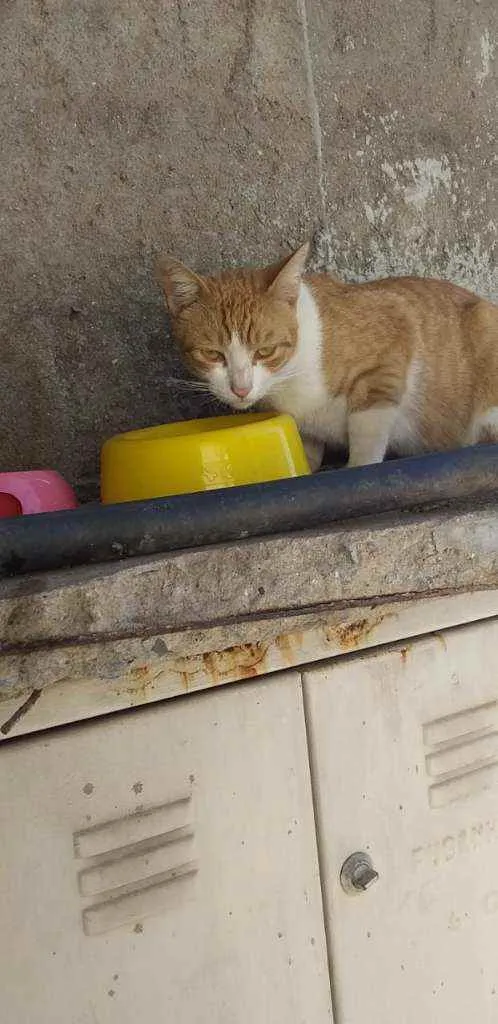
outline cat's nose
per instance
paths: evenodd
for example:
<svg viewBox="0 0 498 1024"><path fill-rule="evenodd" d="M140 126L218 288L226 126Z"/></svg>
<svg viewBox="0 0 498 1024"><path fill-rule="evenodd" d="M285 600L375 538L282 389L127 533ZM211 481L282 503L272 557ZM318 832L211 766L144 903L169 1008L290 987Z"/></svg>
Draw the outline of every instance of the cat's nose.
<svg viewBox="0 0 498 1024"><path fill-rule="evenodd" d="M250 392L251 387L240 387L232 384L231 387L232 392L238 397L243 399L247 397Z"/></svg>

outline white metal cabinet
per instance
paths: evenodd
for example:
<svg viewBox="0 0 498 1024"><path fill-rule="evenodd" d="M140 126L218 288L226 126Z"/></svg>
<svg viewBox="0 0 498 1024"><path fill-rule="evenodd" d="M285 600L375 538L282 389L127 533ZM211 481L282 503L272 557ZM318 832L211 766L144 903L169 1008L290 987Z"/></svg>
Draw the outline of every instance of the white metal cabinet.
<svg viewBox="0 0 498 1024"><path fill-rule="evenodd" d="M498 1021L498 671L498 622L494 620L338 661L306 672L304 682L328 930L330 942L336 1024L467 1024L471 1020L487 1024ZM355 851L369 852L380 879L363 893L347 894L340 885L341 865Z"/></svg>
<svg viewBox="0 0 498 1024"><path fill-rule="evenodd" d="M332 1018L300 676L291 672L272 680L174 701L5 745L1 750L0 773L2 955L0 959L2 1019L12 1024L208 1024L323 1024Z"/></svg>

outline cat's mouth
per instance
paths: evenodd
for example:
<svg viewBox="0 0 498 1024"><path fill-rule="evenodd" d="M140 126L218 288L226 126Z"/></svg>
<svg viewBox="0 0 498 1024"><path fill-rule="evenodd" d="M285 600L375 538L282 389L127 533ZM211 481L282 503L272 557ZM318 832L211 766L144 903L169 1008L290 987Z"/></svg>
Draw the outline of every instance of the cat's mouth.
<svg viewBox="0 0 498 1024"><path fill-rule="evenodd" d="M223 403L237 411L243 411L248 410L254 406L257 402L257 396L248 396L243 398L230 394L231 395L224 394L223 396L219 395Z"/></svg>
<svg viewBox="0 0 498 1024"><path fill-rule="evenodd" d="M229 402L230 406L237 411L246 411L252 408L255 404L255 400L248 401L246 400L240 400L236 402Z"/></svg>

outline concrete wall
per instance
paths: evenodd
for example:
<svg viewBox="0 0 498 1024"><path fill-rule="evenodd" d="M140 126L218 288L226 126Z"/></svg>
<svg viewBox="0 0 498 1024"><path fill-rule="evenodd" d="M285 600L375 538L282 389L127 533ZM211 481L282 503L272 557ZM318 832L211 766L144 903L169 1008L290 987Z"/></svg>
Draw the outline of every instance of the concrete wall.
<svg viewBox="0 0 498 1024"><path fill-rule="evenodd" d="M96 480L100 442L113 431L203 412L205 406L168 382L179 370L166 333L162 301L150 274L155 254L168 249L200 269L271 259L315 230L315 266L328 266L351 278L409 271L452 277L487 295L498 294L495 241L498 218L496 137L498 10L496 0L264 0L81 0L4 0L0 8L0 138L1 380L0 461L2 469L46 465L57 467L89 494Z"/></svg>

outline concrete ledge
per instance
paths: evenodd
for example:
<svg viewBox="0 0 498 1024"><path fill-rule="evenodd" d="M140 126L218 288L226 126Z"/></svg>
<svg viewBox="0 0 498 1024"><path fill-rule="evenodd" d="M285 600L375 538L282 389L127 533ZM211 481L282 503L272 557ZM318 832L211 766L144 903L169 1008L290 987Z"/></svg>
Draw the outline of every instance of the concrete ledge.
<svg viewBox="0 0 498 1024"><path fill-rule="evenodd" d="M498 587L498 516L494 505L480 510L386 517L322 531L283 536L176 553L114 565L14 579L3 584L0 602L0 651L25 650L53 643L91 643L98 640L149 636L195 628L202 629L268 617L306 614L326 609L330 611Z"/></svg>
<svg viewBox="0 0 498 1024"><path fill-rule="evenodd" d="M59 725L79 722L85 719L273 673L282 670L344 655L400 640L400 667L404 665L409 654L411 637L494 616L498 613L498 590L425 600L370 606L344 611L246 621L236 625L122 640L107 640L89 644L58 644L0 656L0 741Z"/></svg>

